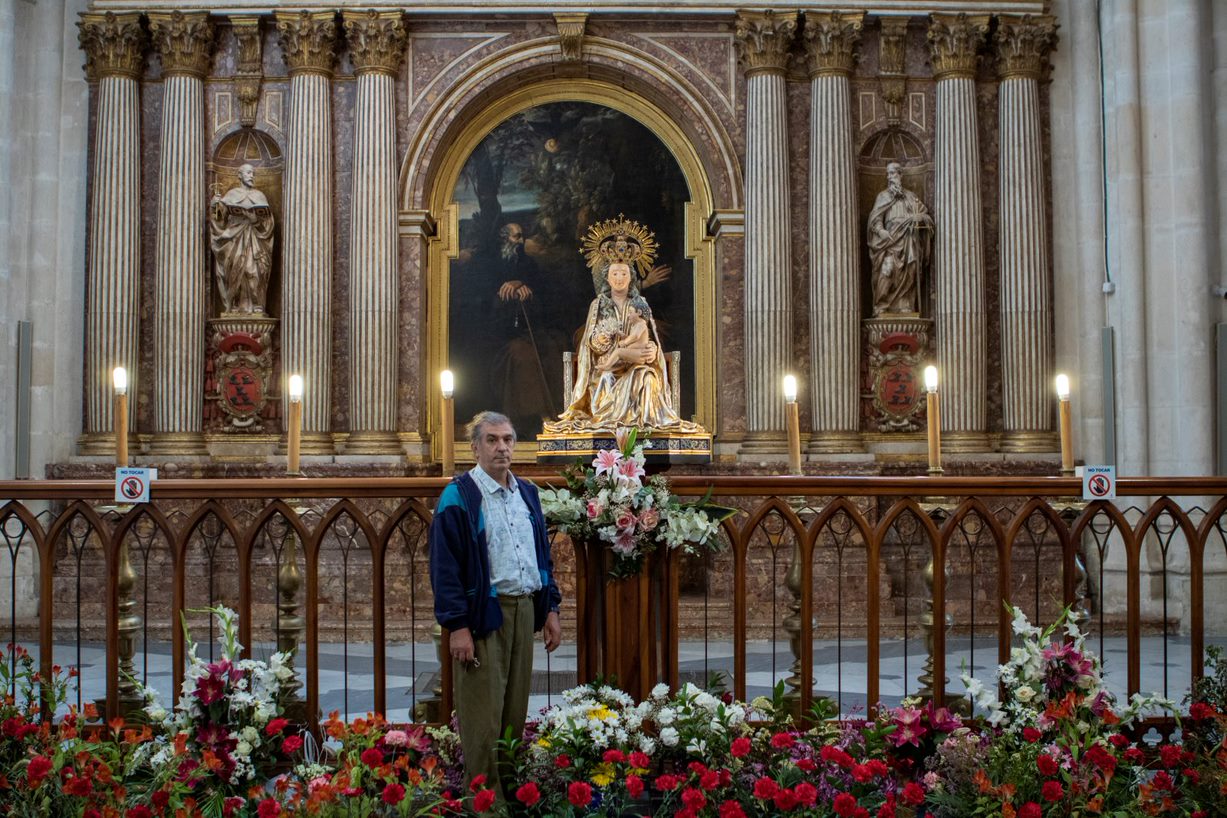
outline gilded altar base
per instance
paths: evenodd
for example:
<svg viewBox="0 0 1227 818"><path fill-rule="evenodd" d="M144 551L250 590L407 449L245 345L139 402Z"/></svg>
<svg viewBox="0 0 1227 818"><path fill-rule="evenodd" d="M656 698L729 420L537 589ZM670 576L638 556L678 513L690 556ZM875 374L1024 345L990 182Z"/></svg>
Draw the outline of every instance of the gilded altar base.
<svg viewBox="0 0 1227 818"><path fill-rule="evenodd" d="M643 446L643 453L647 463L660 465L683 464L706 464L712 462L712 436L709 432L696 433L663 433L640 439ZM601 450L618 450L618 444L613 435L597 431L559 434L541 434L537 436L538 449L536 455L537 463L547 465L568 465L577 459L592 458Z"/></svg>

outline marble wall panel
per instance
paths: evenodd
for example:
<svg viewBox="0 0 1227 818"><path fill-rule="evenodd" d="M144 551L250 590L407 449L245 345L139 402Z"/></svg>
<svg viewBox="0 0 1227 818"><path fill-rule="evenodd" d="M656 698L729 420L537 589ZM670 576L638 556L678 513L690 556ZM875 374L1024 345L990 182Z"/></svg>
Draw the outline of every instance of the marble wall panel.
<svg viewBox="0 0 1227 818"><path fill-rule="evenodd" d="M425 418L422 410L427 390L422 371L425 323L424 316L427 302L425 297L423 244L418 238L402 236L399 240L398 264L400 273L399 279L398 370L398 429L402 431L425 431Z"/></svg>

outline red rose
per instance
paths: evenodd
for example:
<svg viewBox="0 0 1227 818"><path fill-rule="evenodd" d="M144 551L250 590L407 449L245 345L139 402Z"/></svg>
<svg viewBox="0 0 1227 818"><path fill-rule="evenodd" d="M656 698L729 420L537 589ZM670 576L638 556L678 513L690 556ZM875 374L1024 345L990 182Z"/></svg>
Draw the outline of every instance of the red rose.
<svg viewBox="0 0 1227 818"><path fill-rule="evenodd" d="M1166 744L1159 748L1159 757L1164 767L1171 768L1177 767L1181 762L1182 754L1180 748L1174 745Z"/></svg>
<svg viewBox="0 0 1227 818"><path fill-rule="evenodd" d="M902 800L906 803L913 806L920 806L925 801L925 792L922 786L914 782L908 782L904 787L901 794Z"/></svg>
<svg viewBox="0 0 1227 818"><path fill-rule="evenodd" d="M290 735L283 740L281 748L282 753L288 756L293 754L299 750L303 744L303 740L301 736L297 735Z"/></svg>
<svg viewBox="0 0 1227 818"><path fill-rule="evenodd" d="M278 734L290 724L289 720L284 718L275 718L268 722L265 727L265 734L268 736L272 736Z"/></svg>
<svg viewBox="0 0 1227 818"><path fill-rule="evenodd" d="M1117 733L1110 736L1108 740L1115 748L1122 749L1129 745L1130 742L1127 736Z"/></svg>
<svg viewBox="0 0 1227 818"><path fill-rule="evenodd" d="M731 800L726 800L720 805L719 812L719 818L746 818L745 813L741 806L738 802Z"/></svg>
<svg viewBox="0 0 1227 818"><path fill-rule="evenodd" d="M1200 773L1196 770L1191 768L1187 768L1182 771L1182 774L1186 780L1195 785L1200 784Z"/></svg>
<svg viewBox="0 0 1227 818"><path fill-rule="evenodd" d="M1204 720L1213 718L1217 715L1217 711L1215 707L1205 702L1194 702L1190 707L1189 715L1192 720Z"/></svg>
<svg viewBox="0 0 1227 818"><path fill-rule="evenodd" d="M384 757L382 752L378 749L373 747L367 749L362 752L360 757L363 764L372 768L376 767L383 763Z"/></svg>
<svg viewBox="0 0 1227 818"><path fill-rule="evenodd" d="M143 805L136 805L136 806L129 808L125 813L126 818L152 818L152 813L150 809Z"/></svg>
<svg viewBox="0 0 1227 818"><path fill-rule="evenodd" d="M848 753L841 749L832 745L828 745L821 748L820 755L822 761L829 763L833 763L845 769L850 768L854 762L852 758Z"/></svg>
<svg viewBox="0 0 1227 818"><path fill-rule="evenodd" d="M671 774L663 774L657 777L655 784L658 790L663 791L672 791L679 785L680 781L679 777Z"/></svg>
<svg viewBox="0 0 1227 818"><path fill-rule="evenodd" d="M517 800L527 806L534 806L541 798L540 792L535 782L528 782L517 789L515 795Z"/></svg>
<svg viewBox="0 0 1227 818"><path fill-rule="evenodd" d="M1123 757L1126 761L1133 764L1142 764L1145 760L1145 755L1138 747L1131 747L1124 751Z"/></svg>
<svg viewBox="0 0 1227 818"><path fill-rule="evenodd" d="M1042 796L1046 801L1053 802L1060 800L1064 795L1064 789L1059 781L1051 780L1044 783L1042 789Z"/></svg>
<svg viewBox="0 0 1227 818"><path fill-rule="evenodd" d="M160 814L165 808L169 802L170 794L165 790L158 790L152 794L151 799L155 807Z"/></svg>
<svg viewBox="0 0 1227 818"><path fill-rule="evenodd" d="M51 770L53 766L52 760L45 756L39 755L31 759L26 770L26 778L28 786L33 790L40 786L43 780Z"/></svg>
<svg viewBox="0 0 1227 818"><path fill-rule="evenodd" d="M590 785L584 782L572 782L568 788L568 799L570 803L576 807L581 808L587 807L590 803L592 799L592 789Z"/></svg>
<svg viewBox="0 0 1227 818"><path fill-rule="evenodd" d="M257 813L260 818L276 818L280 815L281 809L280 805L274 798L265 798L258 804Z"/></svg>
<svg viewBox="0 0 1227 818"><path fill-rule="evenodd" d="M621 750L615 749L608 749L603 755L603 761L607 763L620 763L626 761L626 756Z"/></svg>
<svg viewBox="0 0 1227 818"><path fill-rule="evenodd" d="M1028 801L1020 807L1017 814L1018 818L1042 818L1042 809L1040 805L1033 801Z"/></svg>
<svg viewBox="0 0 1227 818"><path fill-rule="evenodd" d="M84 797L89 795L92 790L92 784L90 780L84 777L70 774L63 784L63 789L67 794L78 797Z"/></svg>
<svg viewBox="0 0 1227 818"><path fill-rule="evenodd" d="M648 755L640 751L633 751L629 757L629 762L632 767L638 769L648 769L651 765L651 761Z"/></svg>
<svg viewBox="0 0 1227 818"><path fill-rule="evenodd" d="M746 756L751 750L752 744L749 738L743 736L733 740L730 750L732 757L739 758Z"/></svg>
<svg viewBox="0 0 1227 818"><path fill-rule="evenodd" d="M761 800L771 800L780 789L773 779L764 776L756 780L753 791L755 797Z"/></svg>
<svg viewBox="0 0 1227 818"><path fill-rule="evenodd" d="M836 814L845 818L854 814L858 806L857 802L855 797L849 793L844 792L838 794L833 801L832 806Z"/></svg>
<svg viewBox="0 0 1227 818"><path fill-rule="evenodd" d="M800 769L807 772L814 772L817 768L816 763L810 758L803 758L796 761L796 766Z"/></svg>
<svg viewBox="0 0 1227 818"><path fill-rule="evenodd" d="M474 777L471 781L469 785L470 792L476 793L484 787L485 787L487 780L487 776L483 773Z"/></svg>
<svg viewBox="0 0 1227 818"><path fill-rule="evenodd" d="M791 747L795 742L795 738L792 734L781 732L773 735L770 741L772 747L776 749L785 749Z"/></svg>
<svg viewBox="0 0 1227 818"><path fill-rule="evenodd" d="M1057 774L1059 767L1055 759L1051 756L1047 754L1042 754L1037 757L1036 763L1039 771L1043 776L1052 776Z"/></svg>
<svg viewBox="0 0 1227 818"><path fill-rule="evenodd" d="M707 800L702 790L692 787L687 787L682 794L682 802L688 808L697 812L706 806Z"/></svg>
<svg viewBox="0 0 1227 818"><path fill-rule="evenodd" d="M404 786L397 782L393 782L386 785L382 794L382 800L389 805L395 805L401 802L405 796L405 790Z"/></svg>
<svg viewBox="0 0 1227 818"><path fill-rule="evenodd" d="M1170 775L1165 771L1159 771L1153 778L1151 782L1154 789L1159 790L1174 791L1174 783Z"/></svg>
<svg viewBox="0 0 1227 818"><path fill-rule="evenodd" d="M799 803L805 807L812 807L816 802L818 796L818 792L815 786L807 781L801 781L792 789Z"/></svg>
<svg viewBox="0 0 1227 818"><path fill-rule="evenodd" d="M496 796L494 790L489 789L485 789L476 794L473 801L474 812L481 813L487 812L493 805Z"/></svg>
<svg viewBox="0 0 1227 818"><path fill-rule="evenodd" d="M886 802L882 804L877 813L877 818L897 818L896 805L894 801L888 798Z"/></svg>
<svg viewBox="0 0 1227 818"><path fill-rule="evenodd" d="M1034 743L1042 737L1042 732L1036 728L1031 726L1026 726L1023 731L1023 738L1029 743Z"/></svg>
<svg viewBox="0 0 1227 818"><path fill-rule="evenodd" d="M630 796L637 799L643 792L645 787L642 779L638 776L632 774L627 777L626 782L627 791Z"/></svg>
<svg viewBox="0 0 1227 818"><path fill-rule="evenodd" d="M555 758L554 763L555 767L559 769L564 769L570 767L571 763L569 757L565 754L561 754Z"/></svg>
<svg viewBox="0 0 1227 818"><path fill-rule="evenodd" d="M789 811L797 806L798 800L796 796L792 790L787 788L781 788L776 794L773 800L776 807L783 811Z"/></svg>

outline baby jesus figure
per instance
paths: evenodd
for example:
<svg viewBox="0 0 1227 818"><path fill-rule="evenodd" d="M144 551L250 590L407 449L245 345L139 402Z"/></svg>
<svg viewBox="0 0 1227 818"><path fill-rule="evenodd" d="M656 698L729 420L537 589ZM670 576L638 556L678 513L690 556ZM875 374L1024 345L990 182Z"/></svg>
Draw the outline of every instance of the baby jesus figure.
<svg viewBox="0 0 1227 818"><path fill-rule="evenodd" d="M607 339L605 348L609 351L597 359L597 367L604 371L620 368L623 357L619 351L634 347L643 347L653 342L648 321L651 316L650 307L642 296L635 296L627 303L625 317L620 329L602 335Z"/></svg>

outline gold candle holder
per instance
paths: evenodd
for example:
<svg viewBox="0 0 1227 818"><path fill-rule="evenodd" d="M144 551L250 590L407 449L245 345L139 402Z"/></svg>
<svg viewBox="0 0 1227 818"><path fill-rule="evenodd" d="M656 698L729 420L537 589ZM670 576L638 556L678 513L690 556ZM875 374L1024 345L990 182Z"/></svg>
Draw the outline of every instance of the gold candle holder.
<svg viewBox="0 0 1227 818"><path fill-rule="evenodd" d="M926 395L928 453L928 475L933 476L940 476L943 472L941 461L940 434L940 402L938 390L938 374L936 366L927 366L924 371Z"/></svg>
<svg viewBox="0 0 1227 818"><path fill-rule="evenodd" d="M302 417L303 380L301 375L294 374L289 377L289 407L287 451L287 474L294 475L300 475L300 452Z"/></svg>
<svg viewBox="0 0 1227 818"><path fill-rule="evenodd" d="M450 370L445 370L440 373L441 401L441 423L440 440L442 475L450 478L455 472L454 457L454 376Z"/></svg>
<svg viewBox="0 0 1227 818"><path fill-rule="evenodd" d="M1068 376L1059 373L1056 377L1056 389L1059 401L1059 421L1061 452L1061 476L1074 476L1074 466L1072 442L1070 392L1070 385Z"/></svg>
<svg viewBox="0 0 1227 818"><path fill-rule="evenodd" d="M116 367L113 371L114 401L114 433L116 444L116 467L121 468L127 467L129 462L128 441L128 381L126 369L122 367Z"/></svg>
<svg viewBox="0 0 1227 818"><path fill-rule="evenodd" d="M797 381L794 375L786 375L783 380L783 388L786 405L789 466L790 474L797 475L802 474L800 445L799 408L797 402Z"/></svg>

